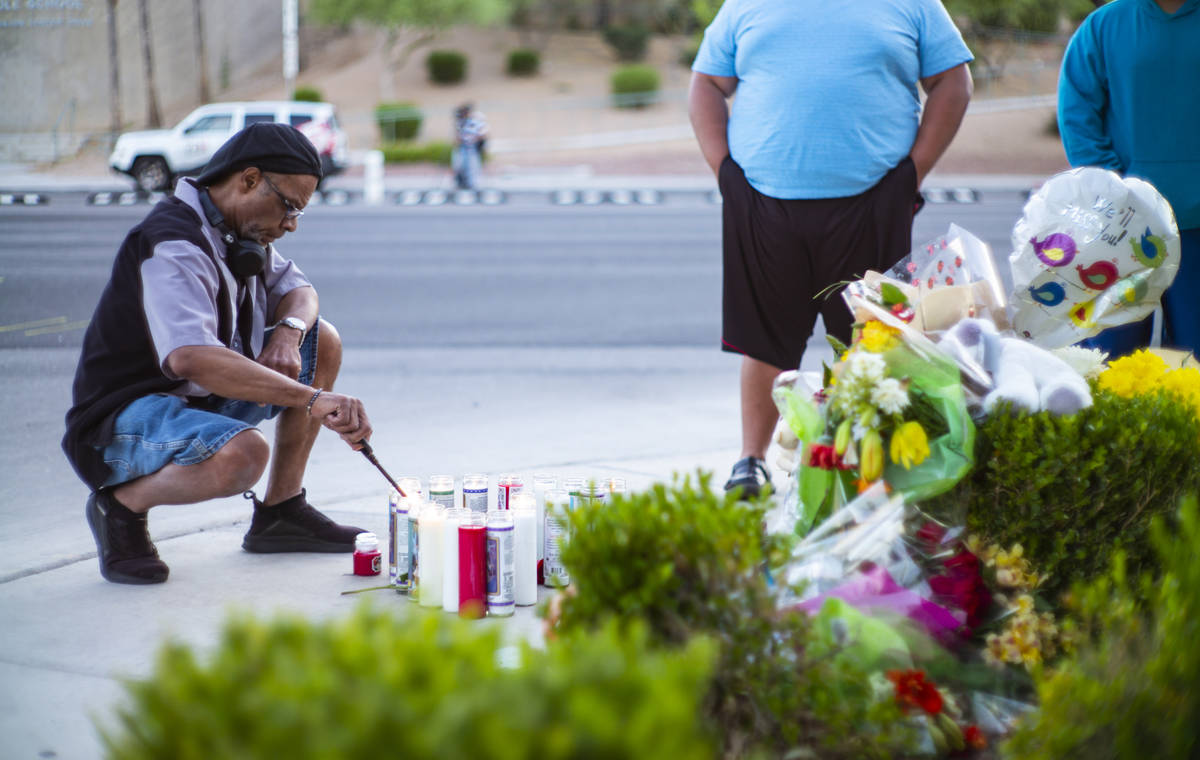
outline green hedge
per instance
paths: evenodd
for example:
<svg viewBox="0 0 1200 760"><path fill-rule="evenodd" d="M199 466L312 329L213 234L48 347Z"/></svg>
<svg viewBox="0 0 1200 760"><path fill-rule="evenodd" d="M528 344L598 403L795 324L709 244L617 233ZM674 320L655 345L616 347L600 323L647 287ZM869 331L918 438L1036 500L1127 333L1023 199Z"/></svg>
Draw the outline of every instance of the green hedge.
<svg viewBox="0 0 1200 760"><path fill-rule="evenodd" d="M611 76L610 83L614 104L618 107L640 107L657 102L660 85L660 76L656 68L648 65L634 64L618 68Z"/></svg>
<svg viewBox="0 0 1200 760"><path fill-rule="evenodd" d="M322 93L316 88L311 86L297 86L293 92L292 98L294 101L315 102L323 102Z"/></svg>
<svg viewBox="0 0 1200 760"><path fill-rule="evenodd" d="M1133 573L1153 567L1153 553L1148 540L1148 526L1154 517L1174 510L1183 494L1200 488L1200 422L1188 407L1158 392L1126 399L1105 391L1094 391L1095 405L1075 415L1059 417L1048 413L1011 415L998 410L979 426L976 441L976 470L951 491L926 503L934 512L956 512L965 506L969 530L1006 547L1019 542L1037 572L1048 575L1042 590L1051 595L1067 590L1075 580L1089 580L1106 573L1115 549L1123 549Z"/></svg>
<svg viewBox="0 0 1200 760"><path fill-rule="evenodd" d="M713 646L700 640L677 652L651 651L644 632L614 630L552 642L544 652L525 646L503 647L497 626L460 621L437 614L385 614L364 608L342 620L315 624L284 617L266 623L243 617L228 624L214 652L200 659L187 645L165 645L149 678L127 683L128 702L118 710L119 728L101 734L110 759L206 758L288 759L395 757L457 760L589 758L713 758L715 746L709 731L699 723L697 704L711 666Z"/></svg>
<svg viewBox="0 0 1200 760"><path fill-rule="evenodd" d="M806 613L780 613L762 568L780 564L793 537L761 535L766 503L740 504L735 495L712 492L709 475L701 474L695 487L689 478L670 487L659 484L646 493L614 494L610 505L581 506L569 514L570 538L562 554L575 593L563 596L558 629L567 632L595 630L614 619L628 626L647 624L651 640L667 648L681 646L697 635L716 641L721 651L704 700L705 719L719 732L724 757L762 756L779 757L793 751L796 757L847 758L883 757L907 739L893 702L877 702L865 671L850 658L829 657L829 646Z"/></svg>
<svg viewBox="0 0 1200 760"><path fill-rule="evenodd" d="M519 77L524 76L533 76L537 74L540 66L540 54L535 50L522 48L510 51L507 58L506 71L509 76Z"/></svg>
<svg viewBox="0 0 1200 760"><path fill-rule="evenodd" d="M605 41L612 47L617 56L618 60L630 62L643 60L645 57L651 32L649 28L641 24L634 23L632 24L616 25L605 28L603 33Z"/></svg>
<svg viewBox="0 0 1200 760"><path fill-rule="evenodd" d="M426 60L426 65L430 81L439 84L456 84L465 80L467 72L467 57L459 51L447 50L436 50L429 53Z"/></svg>
<svg viewBox="0 0 1200 760"><path fill-rule="evenodd" d="M375 118L380 130L382 142L387 143L413 139L418 135L423 119L423 113L415 103L409 102L385 102L377 105L375 109Z"/></svg>
<svg viewBox="0 0 1200 760"><path fill-rule="evenodd" d="M382 145L381 149L386 163L431 163L449 166L451 162L452 146L448 141L431 141L422 143L412 142L401 142Z"/></svg>
<svg viewBox="0 0 1200 760"><path fill-rule="evenodd" d="M1150 532L1161 572L1129 583L1120 553L1116 557L1111 574L1075 591L1071 608L1081 622L1075 654L1038 676L1039 709L1022 721L1012 739L1003 748L1004 756L1018 760L1057 760L1061 758L1103 758L1115 760L1141 760L1145 758L1194 758L1200 755L1200 733L1196 732L1200 708L1200 572L1200 515L1194 495L1181 508L1178 521L1157 517Z"/></svg>

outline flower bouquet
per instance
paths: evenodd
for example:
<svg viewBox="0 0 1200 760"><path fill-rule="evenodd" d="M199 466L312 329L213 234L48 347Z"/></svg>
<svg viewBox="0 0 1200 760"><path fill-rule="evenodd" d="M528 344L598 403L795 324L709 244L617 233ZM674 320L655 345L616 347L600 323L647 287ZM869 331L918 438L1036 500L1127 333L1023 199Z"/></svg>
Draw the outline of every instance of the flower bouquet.
<svg viewBox="0 0 1200 760"><path fill-rule="evenodd" d="M794 482L785 499L796 532L803 536L812 526L878 480L913 500L930 497L951 488L972 466L974 427L967 413L958 365L918 334L873 318L858 326L852 347L837 346L841 360L826 372L822 390L807 389L800 373L784 373L777 381L772 396L798 446L799 459Z"/></svg>
<svg viewBox="0 0 1200 760"><path fill-rule="evenodd" d="M937 755L983 745L988 738L1007 733L1033 693L1026 671L1057 653L1065 644L1053 615L1036 596L1041 580L1017 545L1004 550L964 535L958 515L938 520L877 483L819 525L795 547L786 563L772 572L779 581L779 606L814 614L820 630L828 630L835 656L850 658L892 681L896 698L919 718Z"/></svg>

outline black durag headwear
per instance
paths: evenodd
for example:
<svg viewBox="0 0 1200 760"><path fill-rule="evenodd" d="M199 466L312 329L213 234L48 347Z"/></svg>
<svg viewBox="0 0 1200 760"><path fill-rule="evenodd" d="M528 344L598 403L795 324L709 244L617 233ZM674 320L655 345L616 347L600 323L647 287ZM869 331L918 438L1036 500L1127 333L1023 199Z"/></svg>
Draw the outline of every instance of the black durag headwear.
<svg viewBox="0 0 1200 760"><path fill-rule="evenodd" d="M291 125L263 122L254 124L238 132L217 150L197 179L199 186L211 186L233 173L251 166L257 167L264 171L282 174L307 174L318 178L322 177L320 157L309 139Z"/></svg>

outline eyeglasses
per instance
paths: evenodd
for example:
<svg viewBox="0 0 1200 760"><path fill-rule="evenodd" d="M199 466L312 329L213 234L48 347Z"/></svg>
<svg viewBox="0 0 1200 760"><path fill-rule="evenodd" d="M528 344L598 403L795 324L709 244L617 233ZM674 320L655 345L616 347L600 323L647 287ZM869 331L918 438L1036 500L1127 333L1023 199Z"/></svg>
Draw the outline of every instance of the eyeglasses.
<svg viewBox="0 0 1200 760"><path fill-rule="evenodd" d="M284 220L296 220L304 214L304 210L297 208L277 187L264 172L260 175L269 187L277 196L282 203L285 209Z"/></svg>

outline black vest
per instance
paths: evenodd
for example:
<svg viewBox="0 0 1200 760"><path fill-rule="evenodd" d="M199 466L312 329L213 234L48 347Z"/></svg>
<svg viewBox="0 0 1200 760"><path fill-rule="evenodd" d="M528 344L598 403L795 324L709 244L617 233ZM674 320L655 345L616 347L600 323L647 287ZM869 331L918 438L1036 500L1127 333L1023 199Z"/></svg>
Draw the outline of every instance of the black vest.
<svg viewBox="0 0 1200 760"><path fill-rule="evenodd" d="M155 393L173 391L186 381L169 379L161 370L142 305L141 263L153 255L157 244L168 241L188 241L206 252L220 271L213 249L204 234L201 217L184 202L172 196L158 203L145 219L128 233L116 256L111 277L102 294L85 334L73 386L73 405L66 415L66 432L61 446L81 479L95 490L110 476L110 468L104 463L100 449L112 442L114 420L123 408L137 398ZM225 278L218 276L219 290L213 307L218 317L218 337L227 347L232 345L233 321Z"/></svg>

